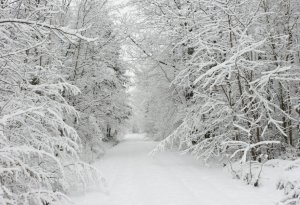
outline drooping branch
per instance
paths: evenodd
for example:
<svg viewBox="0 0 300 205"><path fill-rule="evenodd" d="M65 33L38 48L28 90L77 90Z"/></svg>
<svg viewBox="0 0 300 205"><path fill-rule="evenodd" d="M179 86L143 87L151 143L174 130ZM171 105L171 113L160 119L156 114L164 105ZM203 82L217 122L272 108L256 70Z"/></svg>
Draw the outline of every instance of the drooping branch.
<svg viewBox="0 0 300 205"><path fill-rule="evenodd" d="M15 23L27 25L32 26L37 26L43 28L47 28L47 29L56 31L72 36L76 37L85 41L90 42L97 40L97 38L89 38L82 35L81 36L81 32L86 30L89 28L74 29L52 25L46 23L42 23L34 21L31 21L23 19L1 19L0 22L0 24L4 24Z"/></svg>

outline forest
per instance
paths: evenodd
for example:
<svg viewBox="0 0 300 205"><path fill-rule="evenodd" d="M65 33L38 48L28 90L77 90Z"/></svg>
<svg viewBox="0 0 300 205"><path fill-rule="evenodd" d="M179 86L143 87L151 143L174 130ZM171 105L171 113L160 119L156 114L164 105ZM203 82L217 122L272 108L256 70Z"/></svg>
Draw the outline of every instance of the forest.
<svg viewBox="0 0 300 205"><path fill-rule="evenodd" d="M193 203L181 198L174 202L168 201L174 196L166 190L172 190L171 179L165 182L171 186L165 188L167 199L160 195L155 203L135 201L137 199L143 200L144 193L148 192L155 196L154 188L145 189L147 177L140 172L147 172L154 179L169 179L169 175L164 173L164 166L175 166L176 171L174 179L180 177L185 185L178 189L178 193L187 187L192 190L205 188L195 186L187 177L194 177L201 184L202 175L212 176L207 167L213 167L217 170L226 170L227 175L220 175L220 180L231 179L229 187L235 187L234 181L251 190L260 190L267 184L266 179L272 182L271 193L280 197L269 201L248 201L249 205L259 204L300 205L300 0L91 0L0 0L0 205L37 205L72 204L74 193L84 193L96 189L108 189L118 197L133 185L124 181L124 186L115 188L110 183L111 178L122 180L130 175L133 184L144 188L133 198L130 192L118 202L106 201L98 202L104 198L100 192L92 202L84 202L80 204L120 204L122 199L125 205L164 205L202 204L206 205L235 203L230 201L213 203L197 192ZM164 164L159 171L152 160L160 157ZM177 169L179 165L193 170L183 172ZM263 194L254 195L248 198L264 198ZM129 194L134 200L126 202ZM220 196L227 197L224 191ZM136 159L139 163L129 160Z"/></svg>

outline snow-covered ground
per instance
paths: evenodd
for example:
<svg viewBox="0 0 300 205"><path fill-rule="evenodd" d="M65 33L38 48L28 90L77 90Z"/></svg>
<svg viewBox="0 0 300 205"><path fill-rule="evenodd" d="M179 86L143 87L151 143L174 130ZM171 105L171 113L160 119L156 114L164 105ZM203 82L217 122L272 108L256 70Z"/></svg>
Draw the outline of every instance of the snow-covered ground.
<svg viewBox="0 0 300 205"><path fill-rule="evenodd" d="M72 198L76 205L269 205L274 204L279 201L282 196L282 192L276 191L275 187L265 186L257 188L243 184L241 181L232 179L229 174L219 168L209 168L201 166L200 162L195 160L189 156L185 156L170 152L161 153L153 158L148 156L148 153L155 147L157 143L146 139L143 135L127 135L121 143L108 151L104 158L95 164L102 172L107 181L107 191L100 190L91 192L78 196Z"/></svg>

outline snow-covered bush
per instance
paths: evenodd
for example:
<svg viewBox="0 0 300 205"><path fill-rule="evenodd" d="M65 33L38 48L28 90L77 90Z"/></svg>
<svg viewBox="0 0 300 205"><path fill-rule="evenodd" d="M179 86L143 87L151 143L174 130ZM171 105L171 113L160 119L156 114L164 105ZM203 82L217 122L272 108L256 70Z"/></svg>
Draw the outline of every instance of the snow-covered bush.
<svg viewBox="0 0 300 205"><path fill-rule="evenodd" d="M228 141L223 143L223 147L226 153L231 153L226 164L235 178L241 179L249 184L253 185L256 187L260 185L260 177L263 170L263 165L267 162L268 158L268 150L270 145L277 144L281 143L278 141L264 141L254 144L250 144L240 141ZM253 160L253 154L250 152L261 153L256 159L257 160Z"/></svg>
<svg viewBox="0 0 300 205"><path fill-rule="evenodd" d="M284 174L277 184L277 188L284 191L284 193L285 197L283 198L279 204L286 205L296 205L300 204L300 174L299 176L300 170L300 161L299 159L289 163L289 165L285 168L284 173Z"/></svg>
<svg viewBox="0 0 300 205"><path fill-rule="evenodd" d="M97 159L104 155L105 151L105 148L103 144L104 135L102 131L100 130L99 125L96 118L93 115L87 116L82 113L78 124L75 125L75 129L77 130L81 140L82 148L81 158L86 162L90 162L89 163L93 162Z"/></svg>

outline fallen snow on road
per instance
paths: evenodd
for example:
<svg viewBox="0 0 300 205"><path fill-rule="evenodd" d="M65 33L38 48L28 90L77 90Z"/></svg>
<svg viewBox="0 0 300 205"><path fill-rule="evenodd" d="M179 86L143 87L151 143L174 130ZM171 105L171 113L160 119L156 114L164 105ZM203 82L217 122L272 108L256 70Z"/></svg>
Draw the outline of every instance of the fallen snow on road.
<svg viewBox="0 0 300 205"><path fill-rule="evenodd" d="M147 155L158 143L145 139L142 135L127 135L121 143L108 151L104 158L95 164L102 172L107 181L107 191L93 191L80 196L72 197L76 205L268 205L275 204L282 196L281 192L275 191L275 187L263 187L255 188L244 184L240 181L232 179L229 174L223 171L219 168L204 168L200 163L189 156L185 156L170 152L161 153L153 158Z"/></svg>

